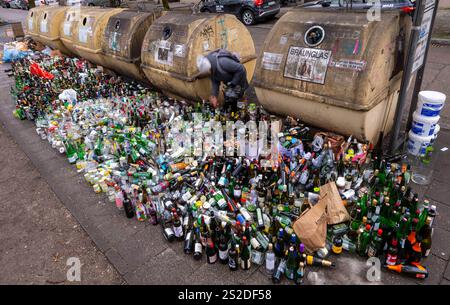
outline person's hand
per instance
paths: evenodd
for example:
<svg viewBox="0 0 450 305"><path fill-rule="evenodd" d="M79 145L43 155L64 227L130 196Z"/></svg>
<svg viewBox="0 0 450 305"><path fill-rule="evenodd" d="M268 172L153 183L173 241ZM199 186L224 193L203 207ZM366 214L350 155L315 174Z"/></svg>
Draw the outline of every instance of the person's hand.
<svg viewBox="0 0 450 305"><path fill-rule="evenodd" d="M209 100L213 108L216 109L218 106L218 101L216 96L211 96L210 95Z"/></svg>

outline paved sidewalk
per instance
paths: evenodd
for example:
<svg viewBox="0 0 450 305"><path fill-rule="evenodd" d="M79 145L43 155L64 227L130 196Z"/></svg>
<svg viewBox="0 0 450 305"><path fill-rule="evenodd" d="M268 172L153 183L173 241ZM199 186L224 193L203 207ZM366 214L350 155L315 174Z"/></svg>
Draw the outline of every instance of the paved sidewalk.
<svg viewBox="0 0 450 305"><path fill-rule="evenodd" d="M116 270L96 247L86 232L81 228L76 220L58 198L29 159L14 141L0 122L0 250L0 284L121 284L123 280ZM70 267L66 265L69 258L78 258L81 265L80 272L80 282L72 282L68 280L66 274ZM34 142L40 141L35 137Z"/></svg>

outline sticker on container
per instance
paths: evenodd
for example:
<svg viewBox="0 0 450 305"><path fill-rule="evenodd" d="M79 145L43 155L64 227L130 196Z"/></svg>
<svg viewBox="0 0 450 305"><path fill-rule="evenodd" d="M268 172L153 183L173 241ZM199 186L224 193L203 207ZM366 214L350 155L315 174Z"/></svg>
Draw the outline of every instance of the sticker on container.
<svg viewBox="0 0 450 305"><path fill-rule="evenodd" d="M83 43L87 43L88 39L88 35L89 37L92 33L92 31L91 27L80 27L79 32L79 41Z"/></svg>
<svg viewBox="0 0 450 305"><path fill-rule="evenodd" d="M329 50L315 49L311 48L297 47L292 46L289 49L284 72L284 77L310 82L321 84L324 84L327 71L332 52Z"/></svg>
<svg viewBox="0 0 450 305"><path fill-rule="evenodd" d="M49 32L48 31L48 25L47 20L42 20L40 24L40 32L45 33Z"/></svg>
<svg viewBox="0 0 450 305"><path fill-rule="evenodd" d="M286 35L282 35L280 38L279 44L281 45L285 45L288 41L288 36Z"/></svg>
<svg viewBox="0 0 450 305"><path fill-rule="evenodd" d="M344 60L335 61L331 61L330 64L331 67L339 68L343 69L347 69L356 71L360 72L364 70L366 66L366 61L360 60L352 60L342 59Z"/></svg>
<svg viewBox="0 0 450 305"><path fill-rule="evenodd" d="M208 51L210 49L209 42L210 41L203 41L203 51Z"/></svg>
<svg viewBox="0 0 450 305"><path fill-rule="evenodd" d="M303 37L303 33L301 32L294 32L293 35L293 39L296 40L301 40Z"/></svg>
<svg viewBox="0 0 450 305"><path fill-rule="evenodd" d="M183 44L175 44L174 49L174 54L175 56L184 58L186 54L186 46Z"/></svg>
<svg viewBox="0 0 450 305"><path fill-rule="evenodd" d="M158 47L155 53L155 61L161 64L169 65L173 65L173 52L171 52L170 47L171 49L171 44L170 42L165 40L160 40L162 41L159 41Z"/></svg>
<svg viewBox="0 0 450 305"><path fill-rule="evenodd" d="M262 64L264 69L266 70L279 71L283 56L283 54L274 53L264 52Z"/></svg>
<svg viewBox="0 0 450 305"><path fill-rule="evenodd" d="M64 22L63 27L63 31L65 36L71 36L71 27L72 23L70 22Z"/></svg>

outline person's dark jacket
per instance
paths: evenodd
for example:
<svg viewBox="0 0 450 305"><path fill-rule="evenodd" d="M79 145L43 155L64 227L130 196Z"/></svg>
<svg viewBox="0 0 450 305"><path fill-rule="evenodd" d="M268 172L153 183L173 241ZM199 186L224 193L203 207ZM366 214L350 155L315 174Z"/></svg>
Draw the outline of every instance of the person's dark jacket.
<svg viewBox="0 0 450 305"><path fill-rule="evenodd" d="M211 64L211 73L212 91L211 95L218 96L221 81L226 84L230 83L233 86L240 86L243 93L249 86L247 79L246 70L244 66L240 63L233 59L227 56L222 56L216 57L220 50L209 53L207 57ZM220 64L221 69L217 68L217 63L218 59Z"/></svg>

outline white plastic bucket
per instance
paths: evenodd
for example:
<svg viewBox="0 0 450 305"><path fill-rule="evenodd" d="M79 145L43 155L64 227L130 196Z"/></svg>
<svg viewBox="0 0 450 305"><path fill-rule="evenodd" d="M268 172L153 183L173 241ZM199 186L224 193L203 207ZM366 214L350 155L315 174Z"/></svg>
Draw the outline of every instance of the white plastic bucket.
<svg viewBox="0 0 450 305"><path fill-rule="evenodd" d="M441 111L444 106L446 98L446 95L440 92L434 91L420 91L418 98L418 105L416 111L419 114L423 116L434 117L439 115Z"/></svg>
<svg viewBox="0 0 450 305"><path fill-rule="evenodd" d="M411 129L415 134L423 136L430 136L434 135L435 128L440 118L440 116L434 116L432 117L420 115L417 111L413 113L413 117Z"/></svg>
<svg viewBox="0 0 450 305"><path fill-rule="evenodd" d="M421 136L416 134L411 130L410 129L407 145L407 152L411 154L411 155L418 156L425 153L426 148L430 145L434 137L434 135L430 136Z"/></svg>

